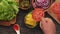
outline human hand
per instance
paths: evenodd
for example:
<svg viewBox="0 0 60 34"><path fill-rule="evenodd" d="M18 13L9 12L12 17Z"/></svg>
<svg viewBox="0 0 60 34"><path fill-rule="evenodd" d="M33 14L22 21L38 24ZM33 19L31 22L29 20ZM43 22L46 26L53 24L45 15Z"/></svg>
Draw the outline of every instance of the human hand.
<svg viewBox="0 0 60 34"><path fill-rule="evenodd" d="M51 19L49 18L42 18L41 23L40 21L40 26L44 33L45 34L56 34L56 30L55 25Z"/></svg>

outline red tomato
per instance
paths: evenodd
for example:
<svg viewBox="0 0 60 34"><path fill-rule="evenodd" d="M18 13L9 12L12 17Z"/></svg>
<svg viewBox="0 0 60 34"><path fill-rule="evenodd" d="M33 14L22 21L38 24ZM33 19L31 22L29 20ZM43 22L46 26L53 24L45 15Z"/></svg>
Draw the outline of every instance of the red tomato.
<svg viewBox="0 0 60 34"><path fill-rule="evenodd" d="M43 16L44 18L44 11L42 9L38 8L36 8L36 9L32 11L32 18L36 21L40 21Z"/></svg>
<svg viewBox="0 0 60 34"><path fill-rule="evenodd" d="M60 22L60 14L57 14L57 18Z"/></svg>
<svg viewBox="0 0 60 34"><path fill-rule="evenodd" d="M51 10L54 11L52 12L57 14L60 13L60 3L56 3L52 5Z"/></svg>

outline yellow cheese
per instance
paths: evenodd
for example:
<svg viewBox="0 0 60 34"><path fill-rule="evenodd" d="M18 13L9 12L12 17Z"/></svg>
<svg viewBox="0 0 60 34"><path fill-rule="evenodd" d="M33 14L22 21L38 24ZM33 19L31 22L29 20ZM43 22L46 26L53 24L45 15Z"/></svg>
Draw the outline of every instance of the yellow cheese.
<svg viewBox="0 0 60 34"><path fill-rule="evenodd" d="M36 20L35 22L32 18L32 14L30 12L29 14L25 16L25 23L29 28L33 28L37 25Z"/></svg>

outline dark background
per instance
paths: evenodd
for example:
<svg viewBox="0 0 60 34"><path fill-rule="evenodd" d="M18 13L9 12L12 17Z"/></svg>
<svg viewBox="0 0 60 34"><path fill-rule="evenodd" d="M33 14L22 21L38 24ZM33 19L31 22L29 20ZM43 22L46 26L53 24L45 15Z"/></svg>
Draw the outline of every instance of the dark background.
<svg viewBox="0 0 60 34"><path fill-rule="evenodd" d="M34 8L31 8L25 11L20 9L19 8L19 13L17 15L16 21L17 19L16 23L19 24L21 29L20 28L21 34L43 34L43 33L40 27L39 28L39 23L35 28L31 29L25 26L24 21L25 14L26 16L30 11L31 13L31 10ZM14 25L12 25L9 27L0 26L0 34L15 34L17 33L13 30L12 26ZM56 25L56 34L60 34L60 24L57 23L46 11L45 16L46 17L48 17L52 19Z"/></svg>

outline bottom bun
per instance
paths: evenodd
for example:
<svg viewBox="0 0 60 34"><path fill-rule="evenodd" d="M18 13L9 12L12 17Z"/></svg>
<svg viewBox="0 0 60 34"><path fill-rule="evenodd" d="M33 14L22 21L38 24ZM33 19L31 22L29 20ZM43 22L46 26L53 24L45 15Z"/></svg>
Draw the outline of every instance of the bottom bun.
<svg viewBox="0 0 60 34"><path fill-rule="evenodd" d="M9 21L0 21L0 25L3 26L9 26L16 23L16 16L15 18Z"/></svg>

